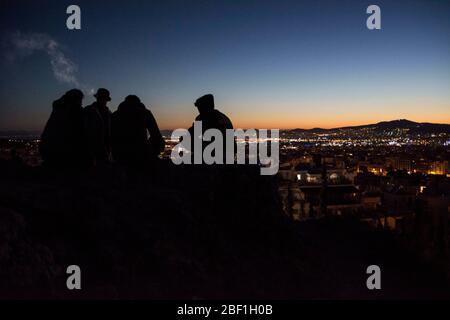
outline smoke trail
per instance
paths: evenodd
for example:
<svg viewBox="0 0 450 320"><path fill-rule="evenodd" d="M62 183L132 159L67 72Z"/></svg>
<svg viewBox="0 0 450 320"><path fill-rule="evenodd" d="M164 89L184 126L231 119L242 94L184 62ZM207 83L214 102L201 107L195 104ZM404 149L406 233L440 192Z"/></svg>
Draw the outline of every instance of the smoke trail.
<svg viewBox="0 0 450 320"><path fill-rule="evenodd" d="M47 34L35 33L27 33L25 34L18 31L9 35L6 39L5 45L7 49L6 58L10 61L14 61L19 58L23 58L37 52L45 52L49 58L53 74L57 81L78 87L80 85L77 79L76 74L78 67L74 62L65 56L59 43Z"/></svg>

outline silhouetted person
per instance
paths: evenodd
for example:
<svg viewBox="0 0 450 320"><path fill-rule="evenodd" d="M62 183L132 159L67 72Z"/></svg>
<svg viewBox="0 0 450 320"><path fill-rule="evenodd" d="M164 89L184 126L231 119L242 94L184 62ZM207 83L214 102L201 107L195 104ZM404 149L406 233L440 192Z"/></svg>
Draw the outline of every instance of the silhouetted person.
<svg viewBox="0 0 450 320"><path fill-rule="evenodd" d="M72 89L64 94L61 98L53 102L53 110L42 134L40 145L40 151L45 166L64 168L81 167L86 164L86 152L84 132L84 124L82 104L83 94L79 89Z"/></svg>
<svg viewBox="0 0 450 320"><path fill-rule="evenodd" d="M100 87L95 95L96 101L90 105L84 108L85 124L88 154L91 165L101 165L109 162L111 158L111 113L107 105L108 102L111 101L110 92L106 89Z"/></svg>
<svg viewBox="0 0 450 320"><path fill-rule="evenodd" d="M197 108L200 114L195 118L195 121L202 121L202 134L209 129L218 129L222 133L223 137L223 143L224 151L223 149L224 160L225 162L226 146L225 140L226 138L226 129L233 129L233 125L230 119L226 115L215 109L214 96L211 94L206 94L196 100L194 104ZM194 138L194 124L189 130L192 139ZM191 150L194 152L198 152L194 148L194 144L193 139L191 142ZM210 142L204 143L206 145Z"/></svg>
<svg viewBox="0 0 450 320"><path fill-rule="evenodd" d="M156 121L151 111L147 109L137 96L133 95L129 95L119 106L117 111L112 114L112 151L114 159L121 164L132 166L142 166L148 164L157 159L157 156L164 150L165 142L161 134Z"/></svg>
<svg viewBox="0 0 450 320"><path fill-rule="evenodd" d="M214 96L211 94L207 94L197 99L194 104L197 108L200 114L196 117L195 121L201 121L203 131L213 128L220 130L225 138L226 129L234 129L231 121L226 115L215 109ZM193 126L189 130L192 135L193 131Z"/></svg>

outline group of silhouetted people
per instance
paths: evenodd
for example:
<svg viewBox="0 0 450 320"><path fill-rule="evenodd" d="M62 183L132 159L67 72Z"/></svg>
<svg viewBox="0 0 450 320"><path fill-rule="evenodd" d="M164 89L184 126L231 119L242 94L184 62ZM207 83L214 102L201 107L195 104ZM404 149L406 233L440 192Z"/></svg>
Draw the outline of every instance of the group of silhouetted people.
<svg viewBox="0 0 450 320"><path fill-rule="evenodd" d="M117 110L112 114L107 105L111 100L110 93L107 89L99 88L94 96L97 100L90 105L82 108L83 92L77 89L73 89L67 92L60 98L53 102L53 110L41 137L40 151L45 165L56 168L85 168L104 165L114 162L128 166L147 166L156 160L165 147L165 142L159 130L157 122L150 110L149 111L136 95L129 95L119 105ZM224 133L226 129L234 129L230 119L222 113L215 109L214 98L210 93L196 100L195 105L200 113L194 121L202 121L203 131L212 128L218 129Z"/></svg>

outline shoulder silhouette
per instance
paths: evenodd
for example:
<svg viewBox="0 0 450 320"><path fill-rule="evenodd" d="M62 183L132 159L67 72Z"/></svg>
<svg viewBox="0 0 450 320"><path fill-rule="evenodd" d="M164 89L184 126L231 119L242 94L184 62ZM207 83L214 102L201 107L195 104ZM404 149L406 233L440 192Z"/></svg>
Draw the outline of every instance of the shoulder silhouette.
<svg viewBox="0 0 450 320"><path fill-rule="evenodd" d="M129 95L119 106L112 116L112 150L114 159L118 162L125 165L142 165L149 164L152 160L156 160L157 156L164 150L165 144L155 119L151 111L147 109L137 96L133 95Z"/></svg>

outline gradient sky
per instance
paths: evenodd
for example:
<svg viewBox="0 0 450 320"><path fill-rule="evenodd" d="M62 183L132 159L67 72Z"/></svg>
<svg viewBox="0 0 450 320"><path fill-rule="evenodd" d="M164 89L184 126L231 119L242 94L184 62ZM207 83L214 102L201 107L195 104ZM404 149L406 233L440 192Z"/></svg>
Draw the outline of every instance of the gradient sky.
<svg viewBox="0 0 450 320"><path fill-rule="evenodd" d="M48 56L43 51L11 60L7 58L11 50L5 39L18 31L23 34L42 33L57 41L67 58L79 66L76 76L83 88L107 87L113 93L110 107L113 111L127 94L137 94L152 111L163 129L188 127L197 113L193 101L200 95L211 92L215 95L217 108L229 115L236 127L277 128L295 128L330 127L361 124L404 118L415 121L450 123L450 1L431 0L417 1L311 1L255 0L113 1L38 1L2 0L0 9L2 45L0 96L0 130L41 130L51 111L51 103L72 86L54 78ZM71 3L81 6L82 30L70 32L66 27L66 9ZM382 30L367 30L366 25L366 9L372 3L381 7ZM84 104L93 102L89 93Z"/></svg>

